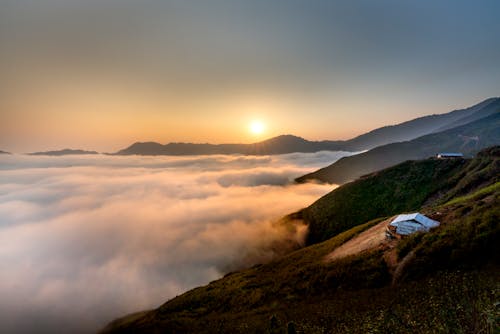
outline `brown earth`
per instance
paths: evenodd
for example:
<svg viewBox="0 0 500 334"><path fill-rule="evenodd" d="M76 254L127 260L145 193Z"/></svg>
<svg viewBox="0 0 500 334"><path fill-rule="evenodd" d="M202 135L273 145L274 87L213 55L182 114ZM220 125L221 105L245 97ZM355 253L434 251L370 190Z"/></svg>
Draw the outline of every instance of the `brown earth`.
<svg viewBox="0 0 500 334"><path fill-rule="evenodd" d="M325 258L326 261L330 261L359 253L366 250L390 243L390 240L387 239L385 235L386 226L391 222L394 217L392 217L386 220L385 220L365 231L356 236L335 249L335 250L328 254Z"/></svg>

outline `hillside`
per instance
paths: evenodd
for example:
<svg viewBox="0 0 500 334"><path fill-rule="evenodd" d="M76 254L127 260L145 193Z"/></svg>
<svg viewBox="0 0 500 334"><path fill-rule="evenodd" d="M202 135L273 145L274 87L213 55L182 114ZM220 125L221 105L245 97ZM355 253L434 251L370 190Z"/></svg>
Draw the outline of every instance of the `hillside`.
<svg viewBox="0 0 500 334"><path fill-rule="evenodd" d="M465 191L470 191L483 182L495 182L499 180L500 161L495 156L499 151L485 150L490 154L481 153L475 159L469 160L428 159L417 161L408 161L372 174L340 187L319 199L308 207L290 216L295 219L302 219L309 225L308 244L316 243L327 239L345 230L374 218L388 216L401 212L416 210L439 194L445 192L454 196L459 196ZM459 188L455 189L455 184L459 184Z"/></svg>
<svg viewBox="0 0 500 334"><path fill-rule="evenodd" d="M155 310L141 312L113 321L101 333L291 333L390 332L395 333L418 332L422 333L445 332L491 332L499 326L498 293L499 262L500 212L500 148L496 147L480 153L477 158L448 166L429 166L431 160L412 163L413 174L427 175L431 169L444 170L442 186L427 197L426 203L420 204L419 210L441 222L441 226L426 234L417 234L400 241L392 241L358 254L332 260L326 257L338 247L381 222L385 218L367 219L352 226L343 226L342 232L323 242L298 250L272 262L229 274L205 286L194 289L167 302ZM378 183L389 182L393 175L386 170L365 179L379 178ZM420 187L437 188L424 182L432 182L432 178L422 177ZM419 189L409 188L405 190L420 198ZM350 210L353 216L359 213L354 205ZM343 186L333 192L343 191L348 195ZM378 205L367 202L367 206Z"/></svg>
<svg viewBox="0 0 500 334"><path fill-rule="evenodd" d="M500 110L500 98L490 98L482 102L468 108L457 110L443 114L425 116L395 125L379 128L349 140L345 142L343 148L347 151L358 151L371 149L386 144L411 140L425 135L446 130L472 122L488 116L492 114L496 111Z"/></svg>
<svg viewBox="0 0 500 334"><path fill-rule="evenodd" d="M345 141L310 141L303 138L291 135L283 135L253 144L220 144L170 143L165 145L154 142L138 142L114 154L120 155L183 155L228 154L262 155L283 154L297 152L316 152L325 150L334 151L349 151L353 152L365 150L390 143L409 140L447 128L454 127L475 121L479 119L490 115L496 111L500 105L500 98L490 98L469 108L457 110L443 114L425 116L395 125L387 126L373 130L367 133Z"/></svg>
<svg viewBox="0 0 500 334"><path fill-rule="evenodd" d="M29 153L29 155L43 155L54 156L73 155L84 155L99 154L98 152L94 151L89 151L77 149L63 149L61 150L38 152Z"/></svg>
<svg viewBox="0 0 500 334"><path fill-rule="evenodd" d="M377 147L369 151L350 157L345 157L330 165L319 170L296 179L297 182L306 182L312 180L317 180L330 183L341 184L356 179L361 176L408 160L424 159L435 155L440 152L461 152L470 157L482 148L500 144L500 104L497 112L479 120L444 131L420 137L410 141L395 143Z"/></svg>

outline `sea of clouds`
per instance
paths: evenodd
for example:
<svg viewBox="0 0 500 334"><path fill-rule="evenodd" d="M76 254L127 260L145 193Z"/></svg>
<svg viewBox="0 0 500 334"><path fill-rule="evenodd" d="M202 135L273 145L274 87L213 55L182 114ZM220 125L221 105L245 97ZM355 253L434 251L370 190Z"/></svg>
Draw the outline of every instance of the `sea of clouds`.
<svg viewBox="0 0 500 334"><path fill-rule="evenodd" d="M189 289L221 277L225 272L272 259L276 250L272 245L283 240L302 241L306 232L305 226L289 231L274 223L283 216L306 206L333 189L333 185L310 184L294 185L293 178L328 164L348 154L344 152L320 152L316 153L298 153L274 156L230 156L226 155L175 157L104 156L100 155L55 157L15 155L0 155L0 333L83 333L94 332L114 318L129 313L158 306L167 300Z"/></svg>

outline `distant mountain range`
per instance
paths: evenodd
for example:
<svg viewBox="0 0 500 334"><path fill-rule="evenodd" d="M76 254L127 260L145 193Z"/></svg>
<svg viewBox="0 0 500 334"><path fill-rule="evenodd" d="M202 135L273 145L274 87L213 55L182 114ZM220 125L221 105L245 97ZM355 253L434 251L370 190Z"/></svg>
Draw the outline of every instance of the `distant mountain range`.
<svg viewBox="0 0 500 334"><path fill-rule="evenodd" d="M129 147L116 153L118 155L194 155L217 154L233 154L262 155L283 154L295 152L314 152L326 150L335 151L342 150L341 141L309 141L299 137L291 135L282 135L261 142L250 144L213 144L171 143L164 145L155 142L135 143Z"/></svg>
<svg viewBox="0 0 500 334"><path fill-rule="evenodd" d="M28 153L28 155L43 155L54 156L73 155L86 155L99 154L98 152L94 151L89 151L77 149L63 149L61 150L38 152Z"/></svg>
<svg viewBox="0 0 500 334"><path fill-rule="evenodd" d="M262 155L283 154L297 152L316 152L325 150L334 151L349 151L353 152L371 149L378 146L396 142L411 140L424 135L441 131L469 123L487 116L497 111L500 103L500 98L491 98L469 108L453 111L445 114L433 115L422 117L396 125L382 127L349 140L341 141L309 141L303 138L291 135L283 135L260 142L251 144L218 144L170 143L165 145L154 142L138 142L125 149L119 151L114 154L118 155L187 155L210 154L233 154Z"/></svg>
<svg viewBox="0 0 500 334"><path fill-rule="evenodd" d="M444 114L425 116L395 125L382 127L348 140L338 140L310 141L294 135L282 135L256 143L248 144L171 143L163 144L152 142L137 142L111 155L200 155L223 154L264 155L284 154L298 152L339 151L360 152L393 143L409 141L427 135L437 133L458 127L478 120L500 111L500 98L490 98L471 107L453 111ZM98 154L98 152L75 149L64 149L52 151L28 153L32 155L43 155L56 156L86 154ZM336 177L333 179L347 181L360 175L354 170L353 173L345 176ZM321 173L313 177L325 181L334 180L329 177L324 177ZM372 168L367 168L368 172L383 167L376 163ZM300 182L312 177L298 178Z"/></svg>
<svg viewBox="0 0 500 334"><path fill-rule="evenodd" d="M433 156L440 152L460 152L467 156L471 156L482 148L500 144L500 99L496 99L496 101L488 106L488 114L479 109L480 115L489 114L489 116L443 131L427 135L408 141L389 144L377 147L361 154L343 158L324 168L296 179L300 183L315 180L331 183L342 184L369 173L409 160L417 160ZM469 120L475 118L470 116L465 117Z"/></svg>
<svg viewBox="0 0 500 334"><path fill-rule="evenodd" d="M11 154L9 152L1 151L0 149L0 154Z"/></svg>
<svg viewBox="0 0 500 334"><path fill-rule="evenodd" d="M442 131L466 124L490 115L499 110L500 102L500 98L489 98L471 107L453 111L443 114L425 116L395 125L379 128L345 142L343 148L348 151L356 151L365 150L391 143L406 141L425 135Z"/></svg>

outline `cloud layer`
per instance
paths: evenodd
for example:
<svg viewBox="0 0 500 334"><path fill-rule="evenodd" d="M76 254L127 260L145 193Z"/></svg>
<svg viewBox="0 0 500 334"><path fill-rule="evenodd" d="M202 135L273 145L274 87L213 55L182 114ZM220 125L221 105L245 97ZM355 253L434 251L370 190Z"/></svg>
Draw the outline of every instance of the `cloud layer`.
<svg viewBox="0 0 500 334"><path fill-rule="evenodd" d="M286 238L298 241L304 236L305 228L299 228L292 234L272 224L280 217L307 205L330 190L333 186L315 184L295 185L289 184L293 178L339 158L343 153L322 152L311 154L292 154L269 157L219 156L170 157L119 157L97 156L53 157L0 156L0 245L0 332L13 333L46 332L77 333L94 331L111 319L129 312L155 307L170 298L198 285L205 284L221 276L225 271L269 259L274 255L271 245Z"/></svg>

